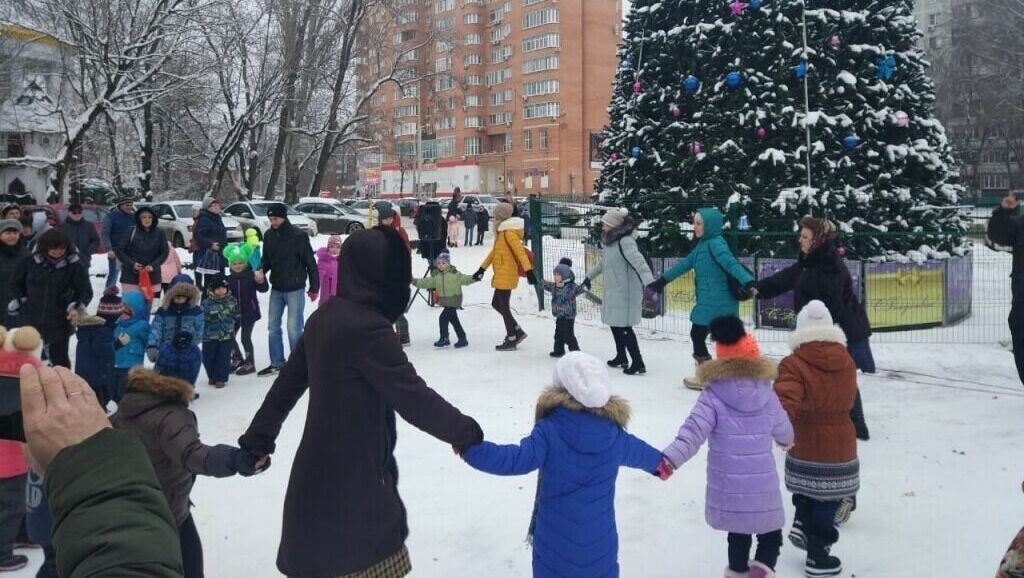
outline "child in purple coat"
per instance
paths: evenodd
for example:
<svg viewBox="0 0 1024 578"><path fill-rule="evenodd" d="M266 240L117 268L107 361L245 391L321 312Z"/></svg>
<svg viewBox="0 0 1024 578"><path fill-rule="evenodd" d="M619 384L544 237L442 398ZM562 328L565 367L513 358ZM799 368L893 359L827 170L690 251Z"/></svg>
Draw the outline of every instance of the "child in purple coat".
<svg viewBox="0 0 1024 578"><path fill-rule="evenodd" d="M786 521L772 444L772 440L784 447L792 447L794 432L787 415L773 389L776 368L773 362L761 356L756 337L745 332L742 321L733 315L714 319L710 325L710 333L715 342L718 359L698 366L699 379L706 387L675 439L663 452L665 458L658 470L663 478L694 456L705 441L709 441L705 519L713 529L728 532L729 566L724 574L726 578L772 578L782 543L782 529ZM757 535L757 548L754 560L748 560L752 543L752 535Z"/></svg>
<svg viewBox="0 0 1024 578"><path fill-rule="evenodd" d="M324 306L330 298L336 295L338 286L338 259L342 246L341 238L333 234L329 239L326 247L318 249L316 253L320 284L320 299L318 308Z"/></svg>
<svg viewBox="0 0 1024 578"><path fill-rule="evenodd" d="M236 324L231 364L232 371L239 376L255 373L254 350L252 335L255 324L262 317L257 294L268 292L269 285L264 278L260 283L249 265L254 248L248 244L233 244L226 247L223 254L229 264L229 273L228 280L230 292L238 303L240 315ZM241 347L238 346L237 338L241 334Z"/></svg>

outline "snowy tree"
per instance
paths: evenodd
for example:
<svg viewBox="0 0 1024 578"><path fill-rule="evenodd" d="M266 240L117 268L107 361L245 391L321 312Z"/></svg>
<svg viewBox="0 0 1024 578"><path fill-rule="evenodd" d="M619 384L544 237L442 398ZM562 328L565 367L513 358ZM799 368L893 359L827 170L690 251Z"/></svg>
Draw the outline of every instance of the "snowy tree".
<svg viewBox="0 0 1024 578"><path fill-rule="evenodd" d="M828 216L846 233L860 233L843 241L854 255L874 258L928 247L948 251L959 249L964 226L955 210L961 191L943 127L934 117L934 88L916 42L918 35L909 0L808 0L806 8L801 0L697 1L644 1L634 3L621 48L605 148L609 158L598 184L606 203L629 206L654 223L651 241L656 249L671 252L686 250L689 242L678 223L691 220L694 209L708 204L727 210L734 220L744 215L754 231L789 233L802 215ZM748 239L748 249L768 255L792 249L791 239L768 235Z"/></svg>

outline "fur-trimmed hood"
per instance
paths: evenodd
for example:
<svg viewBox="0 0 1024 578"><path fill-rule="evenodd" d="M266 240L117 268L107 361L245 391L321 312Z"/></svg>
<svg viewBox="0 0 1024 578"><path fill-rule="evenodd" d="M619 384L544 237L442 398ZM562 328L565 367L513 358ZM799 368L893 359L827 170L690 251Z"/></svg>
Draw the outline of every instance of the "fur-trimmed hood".
<svg viewBox="0 0 1024 578"><path fill-rule="evenodd" d="M636 225L632 215L625 216L623 223L617 227L607 232L602 232L602 246L607 247L616 243L625 237L633 234L635 230Z"/></svg>
<svg viewBox="0 0 1024 578"><path fill-rule="evenodd" d="M101 317L93 315L86 315L79 318L78 323L78 327L84 327L101 326L106 325L106 320Z"/></svg>
<svg viewBox="0 0 1024 578"><path fill-rule="evenodd" d="M129 416L144 412L153 407L171 401L179 402L186 405L195 397L194 387L184 380L159 374L153 371L140 366L130 369L126 382L126 388L129 393L148 394L143 396L126 396L123 401L128 403L122 403L121 408ZM129 401L129 397L135 398Z"/></svg>
<svg viewBox="0 0 1024 578"><path fill-rule="evenodd" d="M201 298L201 291L193 284L189 283L179 282L164 293L161 305L164 308L168 308L172 303L174 298L178 296L186 296L189 300L186 306L195 307L199 306Z"/></svg>
<svg viewBox="0 0 1024 578"><path fill-rule="evenodd" d="M628 401L618 396L612 395L607 404L600 408L586 408L570 395L566 389L555 386L550 386L541 393L536 406L535 421L539 421L545 418L554 408L561 407L576 412L587 413L607 419L623 428L627 427L631 414L631 409Z"/></svg>
<svg viewBox="0 0 1024 578"><path fill-rule="evenodd" d="M763 356L755 359L734 357L713 360L700 365L697 370L697 376L700 381L707 384L707 389L727 405L740 411L747 412L756 410L764 406L771 396L775 395L772 384L777 375L777 366L775 362Z"/></svg>
<svg viewBox="0 0 1024 578"><path fill-rule="evenodd" d="M525 221L519 217L511 217L499 223L498 231L525 230Z"/></svg>

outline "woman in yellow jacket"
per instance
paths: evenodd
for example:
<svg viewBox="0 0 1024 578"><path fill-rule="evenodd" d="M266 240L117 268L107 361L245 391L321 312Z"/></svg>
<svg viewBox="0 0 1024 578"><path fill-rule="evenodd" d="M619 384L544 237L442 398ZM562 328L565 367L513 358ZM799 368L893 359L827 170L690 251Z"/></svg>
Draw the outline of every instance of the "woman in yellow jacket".
<svg viewBox="0 0 1024 578"><path fill-rule="evenodd" d="M474 276L476 280L481 280L486 270L493 265L494 273L492 284L493 290L492 307L501 314L505 325L506 335L504 342L494 348L499 351L513 351L527 336L516 321L511 312L510 303L511 291L518 287L520 266L524 271L527 280L532 286L536 282L533 276L533 266L523 246L523 240L525 233L525 223L521 218L513 217L513 207L507 203L499 203L493 211L493 220L495 229L494 246Z"/></svg>

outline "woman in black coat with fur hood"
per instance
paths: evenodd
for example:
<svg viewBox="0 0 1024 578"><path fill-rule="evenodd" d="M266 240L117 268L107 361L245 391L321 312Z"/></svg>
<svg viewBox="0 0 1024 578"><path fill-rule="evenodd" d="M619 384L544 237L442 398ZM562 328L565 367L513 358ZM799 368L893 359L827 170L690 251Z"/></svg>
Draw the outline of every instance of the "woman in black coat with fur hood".
<svg viewBox="0 0 1024 578"><path fill-rule="evenodd" d="M467 447L483 440L481 428L425 384L405 355L392 325L405 309L410 296L411 268L410 255L399 233L387 226L355 232L347 239L338 262L339 284L337 295L312 315L300 340L240 442L242 449L261 456L273 453L281 425L308 388L310 399L303 437L296 454L285 499L282 537L277 562L278 569L287 576L340 576L367 571L367 575L397 577L408 575L411 567L405 543L408 533L405 508L397 490L398 468L393 454L397 440L396 415L449 445Z"/></svg>
<svg viewBox="0 0 1024 578"><path fill-rule="evenodd" d="M160 267L168 257L168 245L165 235L157 226L157 218L151 208L142 207L135 214L135 227L120 247L114 248L122 267L121 276L122 294L134 290L138 290L140 271L144 269L149 272L150 279L155 288L162 283Z"/></svg>

